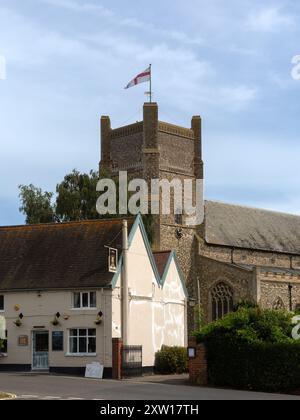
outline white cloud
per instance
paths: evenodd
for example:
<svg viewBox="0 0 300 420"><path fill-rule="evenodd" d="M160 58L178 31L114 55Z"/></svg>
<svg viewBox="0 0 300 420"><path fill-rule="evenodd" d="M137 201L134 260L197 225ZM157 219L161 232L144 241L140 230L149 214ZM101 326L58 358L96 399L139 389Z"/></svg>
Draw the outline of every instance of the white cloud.
<svg viewBox="0 0 300 420"><path fill-rule="evenodd" d="M184 32L176 30L167 30L160 28L153 24L139 19L124 17L118 15L111 10L97 4L87 2L83 3L79 3L75 0L41 0L46 4L66 9L72 12L83 13L97 14L108 19L112 26L125 27L133 29L137 29L155 36L164 38L192 46L202 46L206 43L200 36L191 36Z"/></svg>
<svg viewBox="0 0 300 420"><path fill-rule="evenodd" d="M295 22L293 17L291 15L285 14L278 8L272 7L263 9L256 13L252 13L248 19L246 25L247 29L252 31L263 32L271 32L276 31L282 28L288 28L294 26Z"/></svg>
<svg viewBox="0 0 300 420"><path fill-rule="evenodd" d="M96 13L102 16L107 16L105 17L113 16L113 13L108 9L99 4L89 3L87 2L83 3L79 3L73 0L42 0L43 3L62 8L66 9L73 12L78 12L82 13L86 12L91 13Z"/></svg>

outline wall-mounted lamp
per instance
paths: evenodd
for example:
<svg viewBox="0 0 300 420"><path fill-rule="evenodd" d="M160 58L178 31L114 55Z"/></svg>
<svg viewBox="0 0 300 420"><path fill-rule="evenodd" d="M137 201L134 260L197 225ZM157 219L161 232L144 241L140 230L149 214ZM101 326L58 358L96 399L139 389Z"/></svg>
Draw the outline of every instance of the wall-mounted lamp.
<svg viewBox="0 0 300 420"><path fill-rule="evenodd" d="M22 325L22 320L24 317L25 316L21 313L20 313L17 319L14 323L17 327L21 327Z"/></svg>
<svg viewBox="0 0 300 420"><path fill-rule="evenodd" d="M51 322L53 326L57 326L61 323L59 323L59 319L61 316L61 315L58 311L55 315L54 320Z"/></svg>
<svg viewBox="0 0 300 420"><path fill-rule="evenodd" d="M101 310L97 315L97 317L95 323L97 325L101 325L101 324L103 320L103 314Z"/></svg>

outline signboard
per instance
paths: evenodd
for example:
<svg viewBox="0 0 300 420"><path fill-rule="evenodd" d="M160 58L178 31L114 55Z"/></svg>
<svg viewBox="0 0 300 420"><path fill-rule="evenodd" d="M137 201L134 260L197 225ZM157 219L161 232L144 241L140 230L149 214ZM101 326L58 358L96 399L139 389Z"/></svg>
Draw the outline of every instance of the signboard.
<svg viewBox="0 0 300 420"><path fill-rule="evenodd" d="M23 347L27 347L29 344L29 337L27 336L19 336L18 341L18 346Z"/></svg>
<svg viewBox="0 0 300 420"><path fill-rule="evenodd" d="M104 366L97 362L94 363L86 365L86 369L85 376L86 378L99 379L103 379Z"/></svg>
<svg viewBox="0 0 300 420"><path fill-rule="evenodd" d="M108 264L109 268L109 272L114 273L118 272L117 271L118 261L118 250L113 248L109 248L109 259Z"/></svg>
<svg viewBox="0 0 300 420"><path fill-rule="evenodd" d="M0 316L0 339L4 340L5 338L6 340L6 321L4 316Z"/></svg>
<svg viewBox="0 0 300 420"><path fill-rule="evenodd" d="M190 347L188 349L188 355L189 359L195 359L196 357L196 348Z"/></svg>

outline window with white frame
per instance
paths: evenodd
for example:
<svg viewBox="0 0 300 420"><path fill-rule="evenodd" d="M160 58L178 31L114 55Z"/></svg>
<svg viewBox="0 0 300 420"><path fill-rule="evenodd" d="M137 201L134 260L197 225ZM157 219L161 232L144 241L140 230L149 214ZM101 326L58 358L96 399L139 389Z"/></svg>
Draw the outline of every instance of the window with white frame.
<svg viewBox="0 0 300 420"><path fill-rule="evenodd" d="M69 329L69 353L74 355L87 354L96 354L96 329Z"/></svg>
<svg viewBox="0 0 300 420"><path fill-rule="evenodd" d="M77 292L73 293L73 308L76 309L94 309L97 307L96 296L96 292Z"/></svg>
<svg viewBox="0 0 300 420"><path fill-rule="evenodd" d="M4 311L4 296L2 295L0 295L0 311Z"/></svg>

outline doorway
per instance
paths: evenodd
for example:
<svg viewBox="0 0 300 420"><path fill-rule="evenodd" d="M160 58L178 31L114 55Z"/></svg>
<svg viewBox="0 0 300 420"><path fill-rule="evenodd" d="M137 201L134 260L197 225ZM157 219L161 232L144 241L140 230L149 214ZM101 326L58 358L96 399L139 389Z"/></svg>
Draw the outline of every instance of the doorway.
<svg viewBox="0 0 300 420"><path fill-rule="evenodd" d="M34 331L32 334L32 347L33 351L32 364L32 370L49 370L49 335L48 331Z"/></svg>

